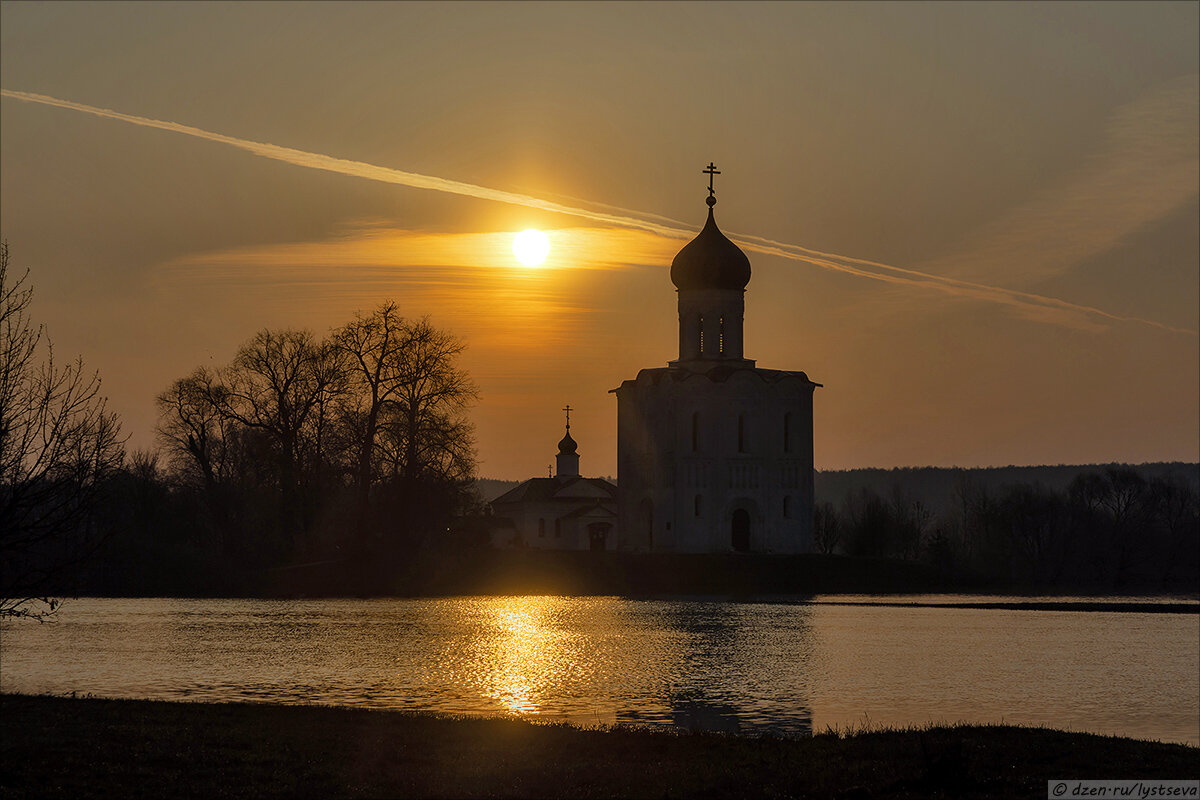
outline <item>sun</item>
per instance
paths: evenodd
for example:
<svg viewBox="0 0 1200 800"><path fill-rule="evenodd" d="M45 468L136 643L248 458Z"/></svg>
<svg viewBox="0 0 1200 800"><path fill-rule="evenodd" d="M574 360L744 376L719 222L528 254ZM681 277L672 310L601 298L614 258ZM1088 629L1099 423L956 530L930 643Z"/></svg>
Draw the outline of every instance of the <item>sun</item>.
<svg viewBox="0 0 1200 800"><path fill-rule="evenodd" d="M514 255L520 263L528 267L538 266L544 263L550 250L550 244L549 237L542 231L535 229L527 229L515 235L512 247Z"/></svg>

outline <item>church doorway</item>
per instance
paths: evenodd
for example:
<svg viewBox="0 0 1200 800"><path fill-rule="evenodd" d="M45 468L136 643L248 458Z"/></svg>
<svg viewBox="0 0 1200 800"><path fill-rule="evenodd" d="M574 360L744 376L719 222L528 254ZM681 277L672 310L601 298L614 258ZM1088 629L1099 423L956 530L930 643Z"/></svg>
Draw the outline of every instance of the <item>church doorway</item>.
<svg viewBox="0 0 1200 800"><path fill-rule="evenodd" d="M645 543L648 550L653 550L653 532L654 528L653 511L653 505L649 499L644 499L640 506L640 521Z"/></svg>
<svg viewBox="0 0 1200 800"><path fill-rule="evenodd" d="M733 513L731 521L731 542L734 552L748 552L750 548L750 526L751 522L749 512L743 508L738 508Z"/></svg>
<svg viewBox="0 0 1200 800"><path fill-rule="evenodd" d="M592 523L588 527L590 550L594 552L607 550L607 538L611 525L608 523Z"/></svg>

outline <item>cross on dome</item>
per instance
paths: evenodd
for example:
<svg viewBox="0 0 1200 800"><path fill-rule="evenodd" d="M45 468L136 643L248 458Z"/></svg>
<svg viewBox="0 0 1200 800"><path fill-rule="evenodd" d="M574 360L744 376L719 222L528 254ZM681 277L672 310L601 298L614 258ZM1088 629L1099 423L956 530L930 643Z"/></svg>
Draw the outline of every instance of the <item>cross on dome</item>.
<svg viewBox="0 0 1200 800"><path fill-rule="evenodd" d="M709 187L708 185L709 196L705 201L710 208L715 205L716 201L713 182L715 174L721 174L719 170L716 170L714 163L710 161L710 164L702 172L709 175Z"/></svg>

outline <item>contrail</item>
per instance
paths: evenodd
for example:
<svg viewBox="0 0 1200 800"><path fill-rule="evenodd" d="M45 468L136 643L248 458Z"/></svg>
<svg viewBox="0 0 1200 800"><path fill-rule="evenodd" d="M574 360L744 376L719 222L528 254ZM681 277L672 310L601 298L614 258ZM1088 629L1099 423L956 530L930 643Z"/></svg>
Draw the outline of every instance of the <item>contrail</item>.
<svg viewBox="0 0 1200 800"><path fill-rule="evenodd" d="M592 210L519 193L436 177L225 135L187 125L133 115L35 93L0 89L0 96L60 108L177 133L228 145L257 155L298 166L414 188L432 190L552 212L645 231L670 238L689 239L695 232L677 220L619 207L594 205L608 210ZM1100 309L1040 295L954 279L890 265L823 252L755 236L731 234L747 249L817 266L825 269L891 283L936 289L953 295L981 299L1038 312L1060 312L1059 324L1072 324L1061 316L1082 314L1118 322L1135 322L1177 333L1196 335L1196 331L1172 327L1156 321L1110 313Z"/></svg>

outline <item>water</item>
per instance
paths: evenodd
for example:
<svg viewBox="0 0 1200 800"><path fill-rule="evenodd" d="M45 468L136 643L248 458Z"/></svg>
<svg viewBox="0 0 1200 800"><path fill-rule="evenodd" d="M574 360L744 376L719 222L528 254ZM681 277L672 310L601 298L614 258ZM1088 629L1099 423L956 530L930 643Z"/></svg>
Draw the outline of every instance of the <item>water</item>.
<svg viewBox="0 0 1200 800"><path fill-rule="evenodd" d="M182 700L311 703L466 714L515 715L585 725L623 723L805 736L821 730L965 721L1018 723L1177 742L1200 744L1200 626L1197 615L939 608L556 597L466 597L445 599L268 601L256 600L84 599L68 601L52 623L9 620L0 625L0 691ZM934 596L900 601L981 600ZM880 599L817 597L821 603Z"/></svg>

